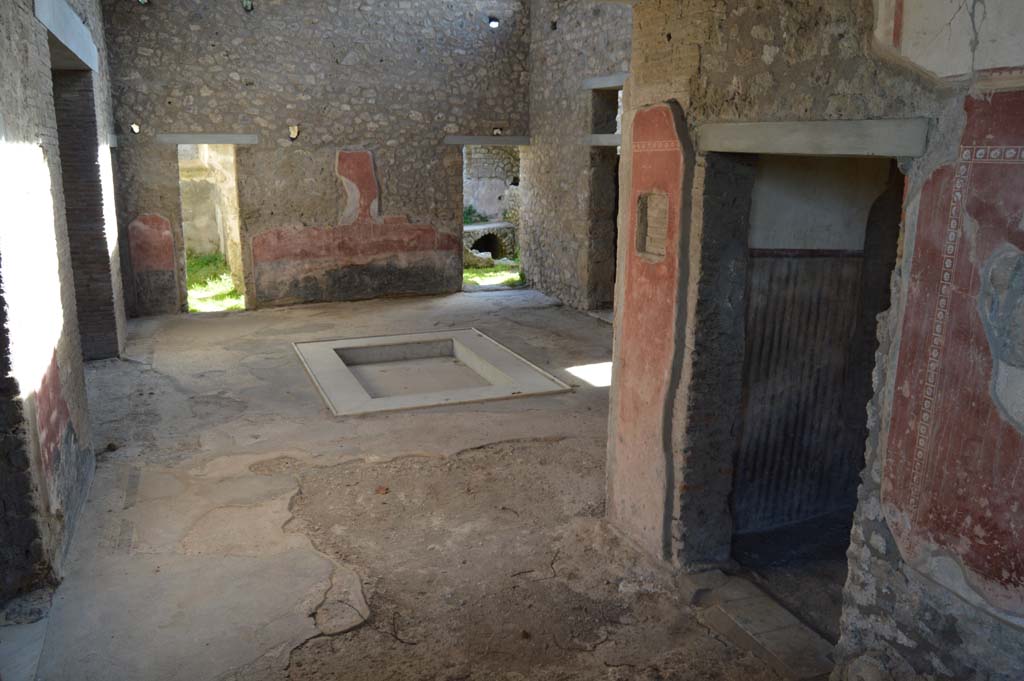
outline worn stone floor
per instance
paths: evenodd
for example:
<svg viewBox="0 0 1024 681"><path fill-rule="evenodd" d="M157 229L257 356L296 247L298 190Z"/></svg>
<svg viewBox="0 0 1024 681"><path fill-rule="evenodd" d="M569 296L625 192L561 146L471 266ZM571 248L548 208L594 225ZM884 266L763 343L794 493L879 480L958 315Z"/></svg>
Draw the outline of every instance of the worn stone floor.
<svg viewBox="0 0 1024 681"><path fill-rule="evenodd" d="M124 359L90 364L88 380L98 459L96 480L74 542L66 577L53 598L37 674L39 681L255 679L711 679L754 681L778 678L762 662L711 632L685 602L673 577L632 550L602 523L608 388L589 386L565 369L610 361L611 326L532 291L519 290L135 320ZM291 348L295 341L423 331L474 326L576 388L570 393L348 418L331 417Z"/></svg>

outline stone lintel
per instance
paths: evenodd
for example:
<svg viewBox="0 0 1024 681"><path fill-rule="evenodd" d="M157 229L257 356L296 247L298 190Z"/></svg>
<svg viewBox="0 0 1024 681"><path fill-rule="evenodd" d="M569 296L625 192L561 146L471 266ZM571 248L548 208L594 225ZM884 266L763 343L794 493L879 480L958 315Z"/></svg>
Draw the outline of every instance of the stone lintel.
<svg viewBox="0 0 1024 681"><path fill-rule="evenodd" d="M855 156L918 157L924 154L929 120L925 118L906 119L766 122L706 123L697 127L697 148L700 153L719 152L821 156Z"/></svg>
<svg viewBox="0 0 1024 681"><path fill-rule="evenodd" d="M155 141L160 144L219 144L254 145L259 143L259 136L254 133L160 133L155 136Z"/></svg>
<svg viewBox="0 0 1024 681"><path fill-rule="evenodd" d="M59 64L54 64L55 68L98 71L98 51L88 28L65 0L35 0L34 6L35 16L46 28L54 40L71 54Z"/></svg>
<svg viewBox="0 0 1024 681"><path fill-rule="evenodd" d="M592 77L583 80L583 90L621 90L628 76L627 72L618 73Z"/></svg>
<svg viewBox="0 0 1024 681"><path fill-rule="evenodd" d="M480 136L462 135L449 135L444 138L443 143L447 145L470 145L493 146L525 146L530 144L530 137L526 136L518 136L484 135Z"/></svg>

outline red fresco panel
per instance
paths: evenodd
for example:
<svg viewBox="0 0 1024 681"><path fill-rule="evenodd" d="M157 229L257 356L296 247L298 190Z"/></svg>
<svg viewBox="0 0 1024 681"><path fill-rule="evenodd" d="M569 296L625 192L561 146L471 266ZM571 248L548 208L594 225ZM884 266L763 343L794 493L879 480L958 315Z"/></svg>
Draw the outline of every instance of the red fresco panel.
<svg viewBox="0 0 1024 681"><path fill-rule="evenodd" d="M170 222L164 217L154 214L139 215L128 227L130 253L133 269L138 272L175 270L175 254Z"/></svg>
<svg viewBox="0 0 1024 681"><path fill-rule="evenodd" d="M1024 616L1024 432L1024 370L1019 349L1024 348L1024 142L1024 93L1002 93L985 100L968 99L967 121L956 163L938 169L923 187L909 279L882 490L883 507L902 554L909 564L975 602L980 598L998 614Z"/></svg>
<svg viewBox="0 0 1024 681"><path fill-rule="evenodd" d="M678 251L683 180L685 163L676 114L669 105L659 105L636 112L632 127L632 181L628 227L623 237L628 245L625 253L623 309L621 316L621 331L616 360L617 406L615 440L615 464L612 472L612 514L617 522L632 527L648 549L657 554L664 552L665 512L667 474L665 432L665 406L676 341L676 316L681 304L677 299L679 271ZM638 201L641 194L658 193L667 196L667 219L664 256L656 257L637 252Z"/></svg>
<svg viewBox="0 0 1024 681"><path fill-rule="evenodd" d="M355 203L354 210L347 211L350 219L366 220L377 217L379 193L379 186L374 165L372 153L367 150L343 150L338 152L336 164L336 173L346 185L346 189L350 194L349 199ZM348 218L342 222L348 222Z"/></svg>
<svg viewBox="0 0 1024 681"><path fill-rule="evenodd" d="M286 227L259 232L252 239L252 255L258 290L279 290L304 277L320 277L344 267L376 263L401 262L403 266L410 266L419 261L428 262L433 255L458 256L462 247L460 239L452 234L440 232L432 225L411 223L405 216L378 216L379 187L371 151L343 150L337 153L336 168L350 202L339 226Z"/></svg>
<svg viewBox="0 0 1024 681"><path fill-rule="evenodd" d="M55 351L46 373L36 394L37 425L42 463L47 479L51 480L55 464L55 458L59 451L60 443L70 419L69 408L64 398L57 359Z"/></svg>

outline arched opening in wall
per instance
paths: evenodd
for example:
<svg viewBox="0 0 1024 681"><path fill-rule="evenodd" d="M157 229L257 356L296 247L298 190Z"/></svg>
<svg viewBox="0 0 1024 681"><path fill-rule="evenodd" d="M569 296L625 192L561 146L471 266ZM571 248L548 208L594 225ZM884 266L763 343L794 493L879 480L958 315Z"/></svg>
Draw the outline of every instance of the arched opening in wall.
<svg viewBox="0 0 1024 681"><path fill-rule="evenodd" d="M471 244L471 249L479 253L488 255L494 259L500 259L505 257L504 247L498 237L494 234L489 233L478 238Z"/></svg>
<svg viewBox="0 0 1024 681"><path fill-rule="evenodd" d="M179 144L178 149L179 185L181 201L183 241L187 283L188 306L189 312L203 312L244 309L244 271L238 198L235 146L230 144Z"/></svg>
<svg viewBox="0 0 1024 681"><path fill-rule="evenodd" d="M463 149L463 274L464 290L503 288L522 284L518 244L520 193L519 147L510 145L465 145Z"/></svg>
<svg viewBox="0 0 1024 681"><path fill-rule="evenodd" d="M740 433L734 458L731 506L734 530L732 556L754 580L807 625L832 642L838 640L846 560L868 430L867 405L871 397L879 315L890 306L890 278L896 263L904 181L894 161L876 158L830 158L763 156L757 158L750 198Z"/></svg>

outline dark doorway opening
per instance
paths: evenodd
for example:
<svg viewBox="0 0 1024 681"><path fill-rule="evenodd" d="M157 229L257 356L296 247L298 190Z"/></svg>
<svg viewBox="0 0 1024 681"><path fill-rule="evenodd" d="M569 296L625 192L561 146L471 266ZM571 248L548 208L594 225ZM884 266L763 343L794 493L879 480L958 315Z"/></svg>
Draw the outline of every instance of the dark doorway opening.
<svg viewBox="0 0 1024 681"><path fill-rule="evenodd" d="M493 259L500 259L506 256L504 247L499 238L495 235L491 234L487 234L475 240L470 249L482 253L489 253Z"/></svg>
<svg viewBox="0 0 1024 681"><path fill-rule="evenodd" d="M590 250L589 257L588 287L590 292L591 308L595 310L611 310L613 304L617 263L617 224L619 205L619 181L618 174L621 149L616 142L609 142L604 145L592 147L590 156L591 182L588 241ZM616 140L621 135L623 106L621 89L593 90L591 132L597 136L609 136Z"/></svg>
<svg viewBox="0 0 1024 681"><path fill-rule="evenodd" d="M890 306L890 277L897 257L904 180L894 162L885 159L764 156L758 159L751 201L748 253L742 424L735 457L732 502L734 529L733 556L770 594L828 640L837 641L849 538L867 436L867 405L871 397L879 315Z"/></svg>

